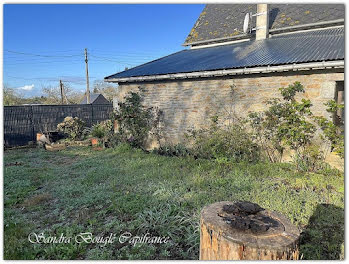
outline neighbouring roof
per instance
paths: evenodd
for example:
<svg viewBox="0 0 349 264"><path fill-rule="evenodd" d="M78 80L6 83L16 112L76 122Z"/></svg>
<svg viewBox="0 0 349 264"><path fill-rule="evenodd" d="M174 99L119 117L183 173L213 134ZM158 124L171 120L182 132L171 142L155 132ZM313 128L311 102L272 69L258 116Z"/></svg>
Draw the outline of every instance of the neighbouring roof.
<svg viewBox="0 0 349 264"><path fill-rule="evenodd" d="M91 104L96 103L100 104L99 103L103 104L110 103L103 95L99 93L100 94L96 94L92 93L90 95L90 102ZM82 100L80 104L87 104L87 97L85 96L83 100Z"/></svg>
<svg viewBox="0 0 349 264"><path fill-rule="evenodd" d="M337 27L318 30L306 31L276 35L271 38L255 41L257 40L248 41L226 45L196 49L184 50L130 69L104 78L107 80L111 79L124 78L140 76L149 76L166 74L185 73L201 71L242 68L249 67L280 65L298 63L322 61L344 60L344 27Z"/></svg>
<svg viewBox="0 0 349 264"><path fill-rule="evenodd" d="M186 39L184 44L188 44L199 41L204 41L213 39L233 37L244 33L242 31L245 14L251 12L256 14L257 4L207 4ZM307 24L344 19L345 15L345 8L344 4L270 4L269 7L270 12L269 19L270 29L281 29L286 27L303 25Z"/></svg>

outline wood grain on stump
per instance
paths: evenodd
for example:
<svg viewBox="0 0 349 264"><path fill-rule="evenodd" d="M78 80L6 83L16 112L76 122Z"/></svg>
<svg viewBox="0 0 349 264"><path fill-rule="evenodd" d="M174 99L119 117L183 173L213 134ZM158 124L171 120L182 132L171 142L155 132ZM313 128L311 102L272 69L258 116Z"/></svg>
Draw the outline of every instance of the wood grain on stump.
<svg viewBox="0 0 349 264"><path fill-rule="evenodd" d="M300 232L290 221L280 214L262 208L255 204L247 202L231 202L225 201L212 204L206 207L202 210L200 223L201 227L200 236L200 260L285 260L292 259L296 260L299 258L298 243Z"/></svg>

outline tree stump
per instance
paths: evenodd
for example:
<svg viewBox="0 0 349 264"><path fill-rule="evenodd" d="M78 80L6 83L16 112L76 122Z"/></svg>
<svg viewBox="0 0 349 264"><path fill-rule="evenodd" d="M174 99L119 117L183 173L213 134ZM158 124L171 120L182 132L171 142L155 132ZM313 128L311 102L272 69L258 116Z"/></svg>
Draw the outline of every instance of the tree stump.
<svg viewBox="0 0 349 264"><path fill-rule="evenodd" d="M212 204L206 207L202 210L200 224L201 228L200 235L200 260L288 260L292 259L296 261L299 257L298 244L300 234L298 228L293 225L290 221L280 214L264 209L253 203L247 202L231 202L225 201Z"/></svg>

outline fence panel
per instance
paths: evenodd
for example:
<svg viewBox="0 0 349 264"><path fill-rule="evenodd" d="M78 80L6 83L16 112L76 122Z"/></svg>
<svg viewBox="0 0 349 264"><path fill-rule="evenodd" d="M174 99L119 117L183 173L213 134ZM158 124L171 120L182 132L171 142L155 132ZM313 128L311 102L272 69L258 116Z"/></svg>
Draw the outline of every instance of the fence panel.
<svg viewBox="0 0 349 264"><path fill-rule="evenodd" d="M66 116L78 117L87 123L85 124L89 127L98 122L108 119L112 110L112 104L94 105L83 105L43 105L21 106L4 106L4 141L6 147L27 145L29 141L36 141L36 133L50 131L55 131L58 123L61 123Z"/></svg>
<svg viewBox="0 0 349 264"><path fill-rule="evenodd" d="M28 144L28 142L33 140L34 134L32 123L32 110L30 106L8 106L4 108L4 140L5 146L14 146L19 145L19 146Z"/></svg>
<svg viewBox="0 0 349 264"><path fill-rule="evenodd" d="M92 105L92 123L94 124L110 118L110 114L112 109L111 106L112 105L105 105L100 104L102 105Z"/></svg>

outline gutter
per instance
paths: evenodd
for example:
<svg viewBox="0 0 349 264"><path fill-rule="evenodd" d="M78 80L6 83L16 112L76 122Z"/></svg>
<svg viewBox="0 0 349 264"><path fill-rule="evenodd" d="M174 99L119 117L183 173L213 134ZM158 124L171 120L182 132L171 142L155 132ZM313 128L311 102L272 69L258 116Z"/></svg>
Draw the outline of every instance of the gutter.
<svg viewBox="0 0 349 264"><path fill-rule="evenodd" d="M261 73L281 72L288 71L296 71L335 68L344 68L344 60L340 60L338 61L327 61L307 63L292 64L272 66L268 65L263 67L244 68L221 70L205 71L185 73L164 74L158 75L139 76L131 77L116 78L104 79L104 81L109 82L117 82L119 83L134 82L155 81L162 80L191 79L196 78L204 78L225 76L234 75L254 74Z"/></svg>

